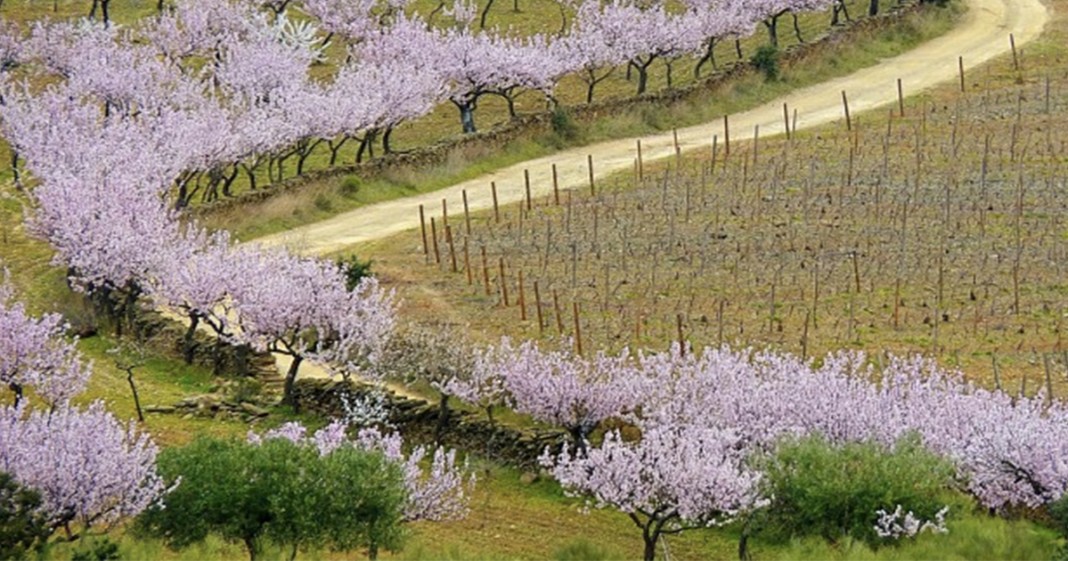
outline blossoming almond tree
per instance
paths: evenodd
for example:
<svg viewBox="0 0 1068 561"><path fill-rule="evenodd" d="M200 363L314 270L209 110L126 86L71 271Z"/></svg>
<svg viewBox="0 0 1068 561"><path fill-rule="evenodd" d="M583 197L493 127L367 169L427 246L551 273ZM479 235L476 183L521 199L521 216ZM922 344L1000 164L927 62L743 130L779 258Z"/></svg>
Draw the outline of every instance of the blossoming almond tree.
<svg viewBox="0 0 1068 561"><path fill-rule="evenodd" d="M644 428L639 442L625 442L617 430L607 433L601 445L573 455L565 450L555 457L546 452L541 461L569 492L588 497L590 504L598 508L612 507L626 514L641 531L644 544L643 560L653 561L660 537L692 529L723 524L745 511L762 505L759 495L759 474L746 467L746 451L740 436L732 431L692 425L653 425Z"/></svg>

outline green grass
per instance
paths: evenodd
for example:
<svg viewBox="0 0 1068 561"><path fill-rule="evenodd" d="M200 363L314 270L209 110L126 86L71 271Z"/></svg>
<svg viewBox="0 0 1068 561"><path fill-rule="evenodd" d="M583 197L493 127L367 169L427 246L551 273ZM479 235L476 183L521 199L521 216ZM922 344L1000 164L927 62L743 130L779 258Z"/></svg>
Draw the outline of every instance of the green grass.
<svg viewBox="0 0 1068 561"><path fill-rule="evenodd" d="M859 541L844 541L833 545L816 538L795 541L783 548L762 555L759 548L756 553L758 558L804 561L813 560L887 561L936 559L946 561L1017 560L1047 560L1055 558L1056 549L1061 541L1054 531L1025 520L1012 520L975 513L967 513L948 523L949 532L943 535L923 534L912 540L905 540L898 545L884 547L874 550Z"/></svg>
<svg viewBox="0 0 1068 561"><path fill-rule="evenodd" d="M543 480L527 485L519 481L519 471L479 462L474 463L480 481L471 502L472 513L465 520L443 523L413 523L410 535L401 552L383 554L381 558L413 561L448 560L558 560L634 559L640 557L641 543L639 531L622 513L594 510L584 513L581 500L565 497L554 482ZM887 560L1049 560L1060 543L1056 533L1029 520L996 518L974 511L951 512L946 535L924 534L917 538L874 550L858 542L844 541L834 544L815 538L779 544L756 537L749 542L753 559ZM243 547L212 538L202 544L177 552L169 550L156 540L136 540L119 529L107 535L119 544L122 559L198 560L246 558ZM667 538L672 558L682 560L732 560L737 558L738 525L697 531ZM44 558L51 560L69 559L72 551L87 547L81 543L54 543ZM359 552L342 553L315 551L297 556L303 560L341 560L361 557ZM283 551L267 548L264 559L283 559Z"/></svg>

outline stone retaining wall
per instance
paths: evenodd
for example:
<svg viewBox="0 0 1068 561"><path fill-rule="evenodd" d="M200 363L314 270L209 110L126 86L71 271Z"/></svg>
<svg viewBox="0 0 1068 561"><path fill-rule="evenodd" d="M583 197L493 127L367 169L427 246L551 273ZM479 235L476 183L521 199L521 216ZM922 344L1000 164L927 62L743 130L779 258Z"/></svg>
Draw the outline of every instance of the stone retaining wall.
<svg viewBox="0 0 1068 561"><path fill-rule="evenodd" d="M538 458L547 447L557 452L566 441L566 434L559 430L542 431L510 427L499 423L489 423L482 414L451 410L442 424L441 444L479 454L493 460L523 469L536 470ZM345 412L341 396L360 397L375 389L371 385L348 382L316 379L297 381L294 388L294 397L300 410L330 417L343 417ZM403 433L406 439L422 442L433 442L440 423L438 404L386 391L386 398L389 421Z"/></svg>

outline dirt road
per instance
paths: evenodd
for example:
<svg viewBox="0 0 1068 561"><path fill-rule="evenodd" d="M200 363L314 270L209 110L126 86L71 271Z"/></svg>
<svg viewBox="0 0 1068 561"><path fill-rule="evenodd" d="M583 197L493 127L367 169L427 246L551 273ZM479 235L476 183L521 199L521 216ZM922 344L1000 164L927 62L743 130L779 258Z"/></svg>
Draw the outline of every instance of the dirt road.
<svg viewBox="0 0 1068 561"><path fill-rule="evenodd" d="M820 125L843 117L841 91L847 92L851 114L896 103L898 77L907 96L937 84L958 79L958 56L962 56L966 70L1010 50L1009 35L1013 33L1017 48L1040 35L1049 17L1046 9L1039 0L965 0L969 8L962 21L951 31L912 50L852 74L806 88L743 113L729 116L731 141L751 138L758 124L761 137L783 133L782 103L797 111L797 129ZM523 169L529 169L533 197L544 196L551 191L551 165L556 163L560 188L588 188L587 155L592 155L595 178L631 169L636 155L636 137L575 148L521 163L433 192L363 207L326 220L255 240L265 245L285 245L303 254L325 255L361 242L381 238L419 226L418 205L423 203L429 211L439 213L443 197L453 213L462 210L462 191L466 189L471 211L492 208L490 181L496 181L500 205L524 199ZM709 149L713 134L724 139L723 121L678 129L678 140L682 150ZM672 133L641 137L644 161L671 157L674 153Z"/></svg>

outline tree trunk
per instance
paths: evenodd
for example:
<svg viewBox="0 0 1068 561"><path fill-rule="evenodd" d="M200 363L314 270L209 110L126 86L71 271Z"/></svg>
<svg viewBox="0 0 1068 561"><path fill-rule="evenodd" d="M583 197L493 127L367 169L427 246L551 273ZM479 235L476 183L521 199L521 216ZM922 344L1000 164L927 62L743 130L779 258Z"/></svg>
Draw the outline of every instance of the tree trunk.
<svg viewBox="0 0 1068 561"><path fill-rule="evenodd" d="M876 16L879 11L879 0L870 0L868 12L868 16Z"/></svg>
<svg viewBox="0 0 1068 561"><path fill-rule="evenodd" d="M360 145L356 152L355 163L358 164L362 162L364 158L364 154L367 154L368 159L374 159L374 154L373 150L374 146L374 142L378 135L377 129L369 129L364 134L362 138L360 138Z"/></svg>
<svg viewBox="0 0 1068 561"><path fill-rule="evenodd" d="M567 427L567 430L575 446L575 452L577 456L585 457L588 451L587 442L587 438L593 427L588 428L581 425Z"/></svg>
<svg viewBox="0 0 1068 561"><path fill-rule="evenodd" d="M847 7L844 0L836 0L833 6L831 26L840 25L840 14L844 16L846 22L850 22L850 18Z"/></svg>
<svg viewBox="0 0 1068 561"><path fill-rule="evenodd" d="M298 152L298 157L296 171L296 176L300 176L303 175L303 170L305 161L310 155L314 147L303 146L305 147L300 148Z"/></svg>
<svg viewBox="0 0 1068 561"><path fill-rule="evenodd" d="M739 556L739 561L750 561L751 557L748 550L748 540L750 536L752 519L750 515L745 518L739 540L738 552Z"/></svg>
<svg viewBox="0 0 1068 561"><path fill-rule="evenodd" d="M338 154L340 150L347 142L351 137L345 134L340 141L336 142L332 140L327 142L331 152L331 157L329 162L329 166L333 167L337 163Z"/></svg>
<svg viewBox="0 0 1068 561"><path fill-rule="evenodd" d="M486 25L486 20L489 12L495 0L488 0L488 1L482 12L480 16L480 29L484 29Z"/></svg>
<svg viewBox="0 0 1068 561"><path fill-rule="evenodd" d="M229 197L233 196L232 190L231 190L233 183L238 175L240 170L237 164L232 164L230 172L222 176L222 191L224 196Z"/></svg>
<svg viewBox="0 0 1068 561"><path fill-rule="evenodd" d="M255 191L257 188L256 176L253 170L253 166L242 164L248 178L249 182L249 186L251 191Z"/></svg>
<svg viewBox="0 0 1068 561"><path fill-rule="evenodd" d="M460 113L460 117L463 133L468 134L477 132L473 115L475 107L473 101L461 104L457 104Z"/></svg>
<svg viewBox="0 0 1068 561"><path fill-rule="evenodd" d="M222 350L224 346L224 342L220 339L217 339L212 349L212 373L217 376L222 374L223 367L223 355Z"/></svg>
<svg viewBox="0 0 1068 561"><path fill-rule="evenodd" d="M186 364L192 364L196 345L195 342L195 335L200 319L199 314L190 311L189 316L189 325L183 338L183 359Z"/></svg>
<svg viewBox="0 0 1068 561"><path fill-rule="evenodd" d="M103 22L105 27L108 27L110 25L109 10L109 6L110 0L100 0Z"/></svg>
<svg viewBox="0 0 1068 561"><path fill-rule="evenodd" d="M800 43L804 43L804 39L803 39L799 25L798 17L796 13L792 12L791 13L795 35Z"/></svg>
<svg viewBox="0 0 1068 561"><path fill-rule="evenodd" d="M135 383L133 374L134 368L130 367L126 369L127 373L127 380L131 389L137 415L139 423L144 423L144 418L142 408L140 403L139 396Z"/></svg>
<svg viewBox="0 0 1068 561"><path fill-rule="evenodd" d="M714 55L714 49L716 42L716 38L710 38L707 43L705 54L700 58L695 67L694 72L694 78L697 79L701 77L701 70L704 65L710 62L714 71L717 67L716 61Z"/></svg>
<svg viewBox="0 0 1068 561"><path fill-rule="evenodd" d="M307 160L321 143L325 141L324 139L320 138L313 141L304 141L301 146L297 151L298 156L298 160L296 172L296 176L302 176L304 172L304 165Z"/></svg>
<svg viewBox="0 0 1068 561"><path fill-rule="evenodd" d="M293 406L295 412L299 413L299 409L298 405L295 401L293 393L295 381L303 357L299 355L292 355L292 361L286 374L284 382L284 391L282 403Z"/></svg>
<svg viewBox="0 0 1068 561"><path fill-rule="evenodd" d="M446 394L442 394L439 403L439 407L437 423L435 430L435 444L440 446L442 443L443 436L447 426L449 414L448 402L449 396Z"/></svg>
<svg viewBox="0 0 1068 561"><path fill-rule="evenodd" d="M655 561L656 536L651 536L647 534L643 535L644 545L644 550L643 557L644 561Z"/></svg>
<svg viewBox="0 0 1068 561"><path fill-rule="evenodd" d="M777 22L780 15L774 15L763 21L768 31L769 37L769 44L773 47L778 48Z"/></svg>
<svg viewBox="0 0 1068 561"><path fill-rule="evenodd" d="M128 325L130 333L138 337L140 334L136 320L137 314L137 301L141 292L137 285L128 282L125 292L126 292L123 304L123 315Z"/></svg>
<svg viewBox="0 0 1068 561"><path fill-rule="evenodd" d="M275 182L274 168L275 156L270 156L267 160L268 185L269 185Z"/></svg>
<svg viewBox="0 0 1068 561"><path fill-rule="evenodd" d="M656 58L654 57L646 61L640 62L630 61L627 66L638 71L638 83L636 95L641 95L646 92L648 81L648 68Z"/></svg>
<svg viewBox="0 0 1068 561"><path fill-rule="evenodd" d="M391 125L384 130L382 137L383 154L388 154L392 153L391 140L391 135L394 129Z"/></svg>
<svg viewBox="0 0 1068 561"><path fill-rule="evenodd" d="M8 385L9 389L13 391L15 395L14 406L17 407L20 403L23 397L23 389L21 385L15 382L10 382Z"/></svg>
<svg viewBox="0 0 1068 561"><path fill-rule="evenodd" d="M249 554L249 561L256 561L258 554L258 549L255 538L247 537L243 540L245 544Z"/></svg>
<svg viewBox="0 0 1068 561"><path fill-rule="evenodd" d="M18 164L19 157L17 151L13 150L11 152L11 166L13 175L13 179L16 189L20 191L23 189Z"/></svg>
<svg viewBox="0 0 1068 561"><path fill-rule="evenodd" d="M599 77L597 75L597 69L586 68L584 80L587 82L586 103L589 104L593 102L594 89L596 85L605 80L614 72L614 67L610 67L604 74Z"/></svg>
<svg viewBox="0 0 1068 561"><path fill-rule="evenodd" d="M289 158L289 153L278 158L277 163L277 171L278 175L277 178L278 182L284 181L284 163Z"/></svg>
<svg viewBox="0 0 1068 561"><path fill-rule="evenodd" d="M248 365L248 357L250 350L249 344L239 344L234 346L234 352L235 372L237 376L242 377L250 376Z"/></svg>

